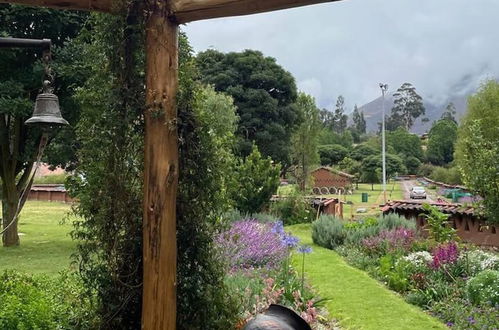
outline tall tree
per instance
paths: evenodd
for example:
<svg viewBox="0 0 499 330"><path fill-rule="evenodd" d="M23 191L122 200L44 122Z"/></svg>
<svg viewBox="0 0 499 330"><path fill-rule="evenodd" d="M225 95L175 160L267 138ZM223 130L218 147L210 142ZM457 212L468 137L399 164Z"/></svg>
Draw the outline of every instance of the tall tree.
<svg viewBox="0 0 499 330"><path fill-rule="evenodd" d="M319 163L319 156L317 147L320 128L319 111L316 106L314 98L303 93L299 93L296 104L301 114L303 120L292 138L292 155L293 165L295 165L295 174L300 190L304 192L308 182L309 174L312 165Z"/></svg>
<svg viewBox="0 0 499 330"><path fill-rule="evenodd" d="M324 108L319 112L319 118L321 123L323 127L328 129L333 130L334 124L334 113Z"/></svg>
<svg viewBox="0 0 499 330"><path fill-rule="evenodd" d="M495 223L499 223L499 172L498 168L499 150L499 82L490 80L483 83L477 93L469 97L467 112L462 121L459 130L456 148L456 157L457 163L462 174L463 181L467 187L474 191L483 198L483 206L488 220Z"/></svg>
<svg viewBox="0 0 499 330"><path fill-rule="evenodd" d="M344 97L340 94L337 99L334 114L334 120L333 129L335 132L340 134L344 132L347 127L348 116L343 112L345 112L344 105Z"/></svg>
<svg viewBox="0 0 499 330"><path fill-rule="evenodd" d="M251 153L253 142L257 145L262 154L271 157L274 161L282 163L285 168L290 164L290 138L300 121L299 112L294 104L297 96L297 90L293 76L276 63L275 59L264 56L260 51L247 50L243 52L233 52L225 54L214 50L208 50L197 55L197 62L203 82L214 85L216 91L222 91L233 97L240 118L236 134L238 139L237 148L239 156L246 156Z"/></svg>
<svg viewBox="0 0 499 330"><path fill-rule="evenodd" d="M19 245L19 239L16 215L22 207L31 185L30 178L39 150L41 135L41 129L34 127L28 127L23 123L31 115L34 101L41 87L42 67L40 60L41 49L2 49L0 53L0 117L0 174L2 189L2 213L4 232L2 237L4 246ZM61 50L69 40L77 35L81 28L86 14L65 11L59 11L12 5L0 5L0 35L13 37L38 39L47 38L51 39L55 48ZM74 118L73 114L69 114L63 110L70 110L77 112L71 100L71 88L77 87L60 75L55 80L55 92L59 97L63 114L69 119ZM48 138L49 144L55 136L53 132ZM73 52L72 57L77 57Z"/></svg>
<svg viewBox="0 0 499 330"><path fill-rule="evenodd" d="M418 95L415 88L412 84L408 83L404 83L401 87L398 88L397 92L393 94L394 98L394 106L392 109L392 115L393 119L398 121L409 131L413 125L415 120L421 116L425 114L425 108L422 101L422 97Z"/></svg>
<svg viewBox="0 0 499 330"><path fill-rule="evenodd" d="M450 120L457 124L457 121L455 117L456 115L456 109L454 104L452 103L454 102L450 102L446 107L444 110L444 112L442 114L441 119L445 119Z"/></svg>
<svg viewBox="0 0 499 330"><path fill-rule="evenodd" d="M364 113L359 111L357 105L355 105L354 108L352 116L353 124L353 128L360 134L365 134L366 132L366 122L364 117Z"/></svg>
<svg viewBox="0 0 499 330"><path fill-rule="evenodd" d="M454 147L457 137L458 126L455 122L449 119L441 119L435 122L430 130L428 135L427 158L432 164L439 165L444 165L453 161L454 153Z"/></svg>
<svg viewBox="0 0 499 330"><path fill-rule="evenodd" d="M421 143L421 140L418 135L410 133L405 129L400 126L397 130L391 131L386 134L387 141L387 145L393 147L394 152L398 154L404 158L412 156L420 160L423 160L423 151Z"/></svg>

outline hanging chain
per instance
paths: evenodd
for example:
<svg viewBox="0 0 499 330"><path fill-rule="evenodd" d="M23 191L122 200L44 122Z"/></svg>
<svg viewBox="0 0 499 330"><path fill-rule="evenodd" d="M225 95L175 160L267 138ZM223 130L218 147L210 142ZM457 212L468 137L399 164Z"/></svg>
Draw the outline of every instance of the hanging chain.
<svg viewBox="0 0 499 330"><path fill-rule="evenodd" d="M42 59L44 67L44 74L42 82L42 92L45 93L52 93L53 91L53 87L54 75L50 66L51 57L51 53L50 48L43 50Z"/></svg>

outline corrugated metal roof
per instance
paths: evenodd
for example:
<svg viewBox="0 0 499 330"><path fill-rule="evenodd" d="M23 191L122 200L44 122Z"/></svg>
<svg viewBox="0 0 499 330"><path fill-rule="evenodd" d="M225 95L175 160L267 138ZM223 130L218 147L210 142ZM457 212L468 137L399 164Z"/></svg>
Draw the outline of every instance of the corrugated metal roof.
<svg viewBox="0 0 499 330"><path fill-rule="evenodd" d="M400 200L396 200L388 203L381 208L382 212L386 212L392 210L415 210L423 212L423 204L429 204L438 208L442 212L449 214L456 214L475 215L475 211L474 207L470 206L465 206L461 204L457 203L433 202L428 202Z"/></svg>

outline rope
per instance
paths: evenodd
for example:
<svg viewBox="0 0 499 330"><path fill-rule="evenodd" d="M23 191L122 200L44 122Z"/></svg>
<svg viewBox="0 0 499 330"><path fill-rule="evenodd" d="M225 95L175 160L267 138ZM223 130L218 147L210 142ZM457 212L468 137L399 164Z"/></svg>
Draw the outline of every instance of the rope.
<svg viewBox="0 0 499 330"><path fill-rule="evenodd" d="M45 148L47 144L48 139L48 135L45 131L42 135L39 146L36 161L36 166L32 169L32 173L30 174L30 178L28 182L30 182L33 180L37 170L39 168L42 155ZM16 223L19 213L21 209L21 204L29 187L31 187L31 184L28 184L23 191L19 199L15 214L13 218L9 224L3 228L3 229L0 233L2 236L12 225Z"/></svg>

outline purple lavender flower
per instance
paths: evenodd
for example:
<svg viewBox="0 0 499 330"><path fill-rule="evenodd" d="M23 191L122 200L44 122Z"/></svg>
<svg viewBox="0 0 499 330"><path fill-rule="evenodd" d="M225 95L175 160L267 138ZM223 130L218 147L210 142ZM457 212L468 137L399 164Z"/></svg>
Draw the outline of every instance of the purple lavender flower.
<svg viewBox="0 0 499 330"><path fill-rule="evenodd" d="M218 248L220 256L223 260L227 261L233 270L253 268L266 268L270 269L278 267L289 255L289 246L295 246L299 243L297 238L285 233L281 223L261 223L254 219L247 219L233 223L229 230L218 234L215 238L215 242Z"/></svg>
<svg viewBox="0 0 499 330"><path fill-rule="evenodd" d="M310 246L304 245L300 245L297 249L297 250L299 253L308 254L312 252L312 248Z"/></svg>
<svg viewBox="0 0 499 330"><path fill-rule="evenodd" d="M467 319L470 324L475 324L476 322L476 320L471 316L469 317L467 318L469 319Z"/></svg>
<svg viewBox="0 0 499 330"><path fill-rule="evenodd" d="M449 321L450 322L448 322L445 324L449 327L451 327L455 324L454 323Z"/></svg>

